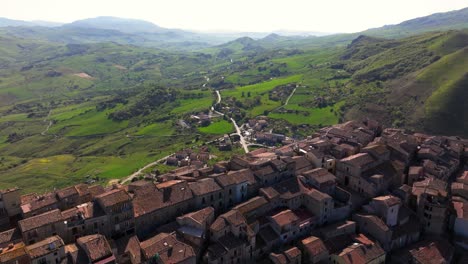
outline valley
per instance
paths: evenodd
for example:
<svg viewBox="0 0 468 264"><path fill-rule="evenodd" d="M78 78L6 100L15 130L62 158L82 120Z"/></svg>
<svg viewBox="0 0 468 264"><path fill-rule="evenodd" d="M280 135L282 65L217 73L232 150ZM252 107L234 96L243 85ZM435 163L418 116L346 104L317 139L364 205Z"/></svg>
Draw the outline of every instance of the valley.
<svg viewBox="0 0 468 264"><path fill-rule="evenodd" d="M29 192L42 192L82 182L97 182L106 186L111 180L130 179L137 175L173 169L164 165L153 167L181 149L209 147L212 155L221 160L235 153L246 153L261 145L253 135L246 136L246 124L253 120L267 120L268 126L256 132L280 134L288 138L301 139L323 127L354 119L373 118L385 125L429 133L468 136L466 99L468 32L463 25L468 25L465 9L445 16L427 28L408 29L409 25L417 25L417 20L390 28L375 29L355 34L341 34L319 37L289 37L273 34L259 38L242 37L235 40L188 44L179 49L188 36L181 39L162 40L155 37L161 32L132 33L132 42L128 42L130 33L107 28L95 28L92 39L84 28L67 26L52 28L0 27L0 150L0 188L18 186ZM220 152L214 144L207 144L234 133L241 135L231 151ZM144 36L159 40L157 45L135 39ZM68 37L57 41L58 34L64 34ZM405 27L405 33L397 34L400 27Z"/></svg>

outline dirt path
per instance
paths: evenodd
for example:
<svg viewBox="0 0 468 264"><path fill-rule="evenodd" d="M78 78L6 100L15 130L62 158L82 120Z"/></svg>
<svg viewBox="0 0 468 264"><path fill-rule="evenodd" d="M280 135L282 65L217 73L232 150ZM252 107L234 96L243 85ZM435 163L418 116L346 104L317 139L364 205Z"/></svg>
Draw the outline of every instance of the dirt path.
<svg viewBox="0 0 468 264"><path fill-rule="evenodd" d="M158 164L168 158L174 154L170 154L170 155L164 157L158 160L148 164L141 168L139 170L123 179L122 178L121 184L123 184L130 181L134 178L139 176L143 171L149 168Z"/></svg>
<svg viewBox="0 0 468 264"><path fill-rule="evenodd" d="M297 88L294 88L294 89L287 99L284 105L283 106L283 107L288 105L289 101L292 97L296 91Z"/></svg>
<svg viewBox="0 0 468 264"><path fill-rule="evenodd" d="M295 93L297 88L294 88L294 89L288 97L284 104L274 109L273 112L285 107L286 106L287 106L290 100Z"/></svg>
<svg viewBox="0 0 468 264"><path fill-rule="evenodd" d="M48 131L53 124L53 121L51 120L49 120L52 110L50 110L48 114L44 120L42 121L46 122L49 121L49 122L46 128L42 133L41 131L41 135L45 136Z"/></svg>

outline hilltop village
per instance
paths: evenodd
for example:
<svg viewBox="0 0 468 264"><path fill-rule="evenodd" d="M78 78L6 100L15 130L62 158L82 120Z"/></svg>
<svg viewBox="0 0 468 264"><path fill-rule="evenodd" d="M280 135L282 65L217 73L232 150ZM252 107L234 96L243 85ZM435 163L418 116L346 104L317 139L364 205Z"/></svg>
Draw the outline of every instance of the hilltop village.
<svg viewBox="0 0 468 264"><path fill-rule="evenodd" d="M468 263L468 169L466 162L468 154L468 141L457 137L435 136L408 132L400 129L383 128L371 119L361 122L353 121L321 129L304 140L291 142L275 148L260 148L242 156L234 156L228 161L219 162L210 167L189 165L159 176L155 181L139 180L128 184L106 187L81 184L43 194L21 195L19 188L2 190L0 194L0 223L3 228L0 234L0 263L18 264L27 263L208 263L212 264L231 263L438 263Z"/></svg>

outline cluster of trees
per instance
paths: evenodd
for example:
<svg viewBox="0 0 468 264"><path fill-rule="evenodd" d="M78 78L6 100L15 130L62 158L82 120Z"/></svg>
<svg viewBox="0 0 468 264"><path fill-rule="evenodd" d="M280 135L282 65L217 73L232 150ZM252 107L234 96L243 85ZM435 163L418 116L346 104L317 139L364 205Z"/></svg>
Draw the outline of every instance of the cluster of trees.
<svg viewBox="0 0 468 264"><path fill-rule="evenodd" d="M116 107L118 103L119 104L124 104L125 106L128 102L128 100L123 97L118 96L118 97L113 98L113 99L102 102L99 102L96 106L96 110L99 111L103 111L107 109L112 109Z"/></svg>
<svg viewBox="0 0 468 264"><path fill-rule="evenodd" d="M158 86L154 86L148 91L142 94L142 96L135 103L124 109L109 114L109 118L115 121L121 121L130 119L137 116L143 115L147 115L154 109L158 109L163 106L169 103L174 102L177 98L178 93L177 91Z"/></svg>

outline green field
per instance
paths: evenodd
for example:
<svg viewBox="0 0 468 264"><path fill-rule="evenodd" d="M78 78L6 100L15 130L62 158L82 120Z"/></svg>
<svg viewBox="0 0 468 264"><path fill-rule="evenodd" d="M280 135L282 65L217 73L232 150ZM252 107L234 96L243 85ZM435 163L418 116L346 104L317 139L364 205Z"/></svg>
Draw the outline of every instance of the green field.
<svg viewBox="0 0 468 264"><path fill-rule="evenodd" d="M268 92L279 85L283 85L293 83L299 83L302 79L302 75L294 75L286 77L275 79L268 81L252 85L238 87L232 90L221 91L222 97L233 97L240 101L244 101L253 99L259 95L261 104L250 109L248 108L249 116L254 117L259 115L263 115L266 111L270 111L282 105L281 101L273 101L269 99ZM251 93L249 98L248 93ZM244 97L241 96L244 94Z"/></svg>
<svg viewBox="0 0 468 264"><path fill-rule="evenodd" d="M202 127L198 128L199 131L206 134L212 134L221 135L233 132L234 128L232 123L225 120L220 120L222 121L216 121L205 127Z"/></svg>
<svg viewBox="0 0 468 264"><path fill-rule="evenodd" d="M46 35L39 29L39 35L16 37L8 27L0 30L0 188L17 185L28 191L43 191L85 181L87 176L100 178L99 184L107 184L108 180L122 178L148 163L180 149L202 144L224 134L234 131L232 124L225 120L217 120L203 128L190 115L209 111L215 100L214 90L220 91L223 99L218 108L240 125L250 118L265 114L274 120L272 128L280 130L289 136L307 136L320 126L336 124L340 120L370 117L380 121L386 126L394 124L419 131L468 136L468 122L466 102L468 32L464 30L425 33L397 39L389 39L366 36L340 34L321 38L292 38L274 35L263 39L242 38L217 46L208 47L200 43L158 44L159 49L143 46L125 44L135 40L133 35L128 41L110 35L105 44L92 36ZM283 106L291 87L275 90L271 101L269 94L274 88L294 83L298 86L287 106ZM212 151L221 161L242 150L237 148L231 152L218 152L214 147ZM195 47L202 47L194 52Z"/></svg>
<svg viewBox="0 0 468 264"><path fill-rule="evenodd" d="M337 124L340 117L336 114L343 103L343 101L332 106L321 108L315 108L311 109L302 107L298 105L292 104L285 107L287 109L301 111L297 114L295 113L271 113L267 116L272 117L270 118L289 120L287 121L295 125L306 124L324 126Z"/></svg>

